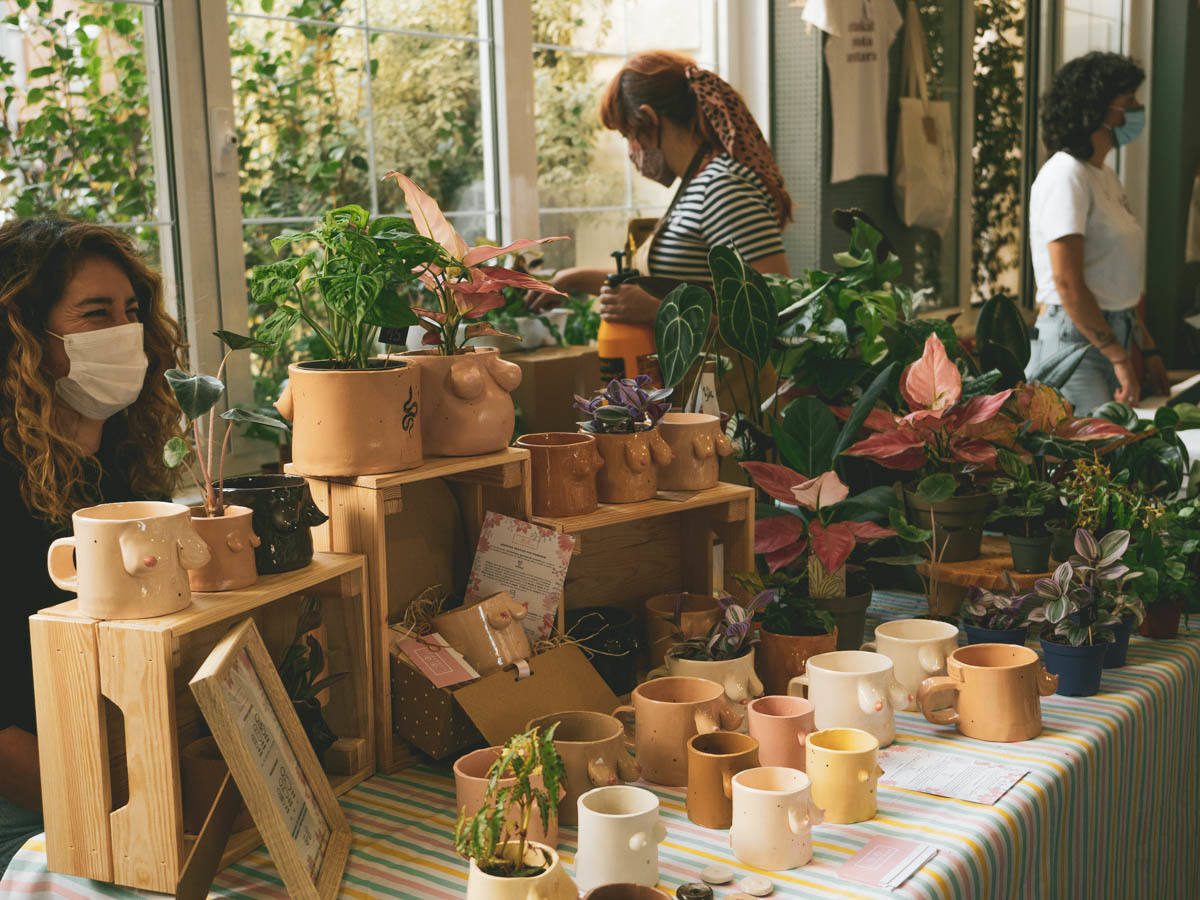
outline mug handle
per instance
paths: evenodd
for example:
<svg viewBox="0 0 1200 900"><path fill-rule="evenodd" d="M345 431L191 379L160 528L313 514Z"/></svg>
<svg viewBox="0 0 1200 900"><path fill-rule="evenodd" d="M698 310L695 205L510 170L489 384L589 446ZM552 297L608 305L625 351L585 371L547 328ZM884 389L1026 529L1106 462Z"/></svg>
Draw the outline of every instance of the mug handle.
<svg viewBox="0 0 1200 900"><path fill-rule="evenodd" d="M50 578L56 586L63 590L78 593L78 574L74 560L75 540L74 536L69 536L56 539L51 544L47 553L47 567Z"/></svg>
<svg viewBox="0 0 1200 900"><path fill-rule="evenodd" d="M788 681L787 695L792 696L800 696L807 699L808 695L809 680L808 673L804 672Z"/></svg>
<svg viewBox="0 0 1200 900"><path fill-rule="evenodd" d="M635 740L630 734L629 729L632 724L636 730L636 714L633 706L629 705L622 705L613 710L612 716L620 721L623 726L623 739L627 749L632 750L635 748ZM635 720L632 722L626 722L622 717L627 714Z"/></svg>
<svg viewBox="0 0 1200 900"><path fill-rule="evenodd" d="M927 720L936 724L956 724L959 718L957 710L953 705L943 709L935 710L927 708L927 704L936 694L946 691L954 691L956 695L961 689L962 683L948 676L938 676L925 679L922 683L917 696L918 706Z"/></svg>
<svg viewBox="0 0 1200 900"><path fill-rule="evenodd" d="M1049 696L1057 690L1059 675L1050 673L1042 664L1039 668L1037 676L1037 683L1038 691L1040 696Z"/></svg>
<svg viewBox="0 0 1200 900"><path fill-rule="evenodd" d="M669 673L668 669L664 666L660 666L652 669L646 674L646 680L651 680L667 676Z"/></svg>
<svg viewBox="0 0 1200 900"><path fill-rule="evenodd" d="M877 646L875 641L867 641L862 644L860 648L861 651L873 652L877 652Z"/></svg>
<svg viewBox="0 0 1200 900"><path fill-rule="evenodd" d="M732 799L732 778L734 773L728 770L723 770L721 774L722 784L722 790L726 799Z"/></svg>

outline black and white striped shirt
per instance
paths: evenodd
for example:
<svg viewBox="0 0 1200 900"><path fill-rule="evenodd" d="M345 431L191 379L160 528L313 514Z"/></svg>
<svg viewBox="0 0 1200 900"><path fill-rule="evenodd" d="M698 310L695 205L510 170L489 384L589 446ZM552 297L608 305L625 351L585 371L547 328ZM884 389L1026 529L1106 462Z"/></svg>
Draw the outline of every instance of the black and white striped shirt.
<svg viewBox="0 0 1200 900"><path fill-rule="evenodd" d="M711 247L732 244L748 262L784 251L774 204L762 181L754 171L724 154L715 157L687 184L651 248L649 259L650 274L694 281L712 282L706 258Z"/></svg>

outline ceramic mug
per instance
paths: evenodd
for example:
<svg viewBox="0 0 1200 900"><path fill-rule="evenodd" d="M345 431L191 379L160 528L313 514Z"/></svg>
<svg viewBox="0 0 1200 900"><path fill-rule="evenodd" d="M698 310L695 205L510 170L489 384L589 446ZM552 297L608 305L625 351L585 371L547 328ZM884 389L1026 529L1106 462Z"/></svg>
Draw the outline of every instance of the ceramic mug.
<svg viewBox="0 0 1200 900"><path fill-rule="evenodd" d="M881 653L892 660L896 679L913 698L903 709L916 710L915 698L922 682L929 677L946 673L946 657L958 647L959 631L956 625L932 619L902 619L882 623L875 628L875 640L863 644L861 650Z"/></svg>
<svg viewBox="0 0 1200 900"><path fill-rule="evenodd" d="M894 708L905 708L912 698L902 685L895 679L892 660L882 654L863 651L847 650L814 655L807 660L805 673L791 680L788 691L792 695L800 695L805 690L815 709L814 719L817 729L838 728L858 728L873 734L881 746L886 746L893 741L895 733Z"/></svg>
<svg viewBox="0 0 1200 900"><path fill-rule="evenodd" d="M775 871L797 868L809 862L813 856L811 826L823 822L823 812L813 797L810 779L804 772L784 767L760 767L745 770L733 776L733 822L730 834L730 845L737 859L749 866Z"/></svg>
<svg viewBox="0 0 1200 900"><path fill-rule="evenodd" d="M187 570L200 568L210 562L209 548L193 528L189 508L179 504L151 501L137 501L105 504L81 509L72 514L74 535L53 540L47 552L47 566L51 580L60 588L77 594L79 614L96 619L132 619L162 616L187 608L192 597Z"/></svg>
<svg viewBox="0 0 1200 900"><path fill-rule="evenodd" d="M812 781L812 798L824 811L825 821L844 825L873 818L877 810L877 783L883 771L878 764L878 742L872 734L856 728L835 728L813 732L808 736L806 750L806 771Z"/></svg>
<svg viewBox="0 0 1200 900"><path fill-rule="evenodd" d="M658 882L658 846L667 836L666 828L659 818L659 801L656 795L643 788L622 785L594 788L578 798L578 849L575 860L576 883L582 891L618 881L653 886Z"/></svg>
<svg viewBox="0 0 1200 900"><path fill-rule="evenodd" d="M755 671L755 651L752 647L743 655L733 659L716 661L706 660L692 660L678 657L676 648L672 648L665 656L665 666L650 671L647 677L651 679L668 675L701 678L721 684L724 688L730 722L737 716L736 730L746 731L745 710L747 702L763 695L763 686Z"/></svg>
<svg viewBox="0 0 1200 900"><path fill-rule="evenodd" d="M649 666L653 669L664 665L666 652L674 645L688 639L708 634L721 615L719 603L713 596L702 594L680 592L652 596L645 601L645 620Z"/></svg>
<svg viewBox="0 0 1200 900"><path fill-rule="evenodd" d="M487 675L519 660L529 658L531 650L527 635L521 623L527 612L526 605L518 602L507 592L501 592L467 607L463 607L440 614L432 619L433 629L444 638L451 647L461 653L468 663L482 675Z"/></svg>
<svg viewBox="0 0 1200 900"><path fill-rule="evenodd" d="M748 733L759 742L759 758L762 766L777 766L793 768L803 771L805 767L806 736L815 730L813 703L799 696L769 695L753 700L747 709Z"/></svg>
<svg viewBox="0 0 1200 900"><path fill-rule="evenodd" d="M732 779L738 772L759 766L758 741L749 735L719 731L711 733L694 735L688 742L688 770L686 808L688 817L691 821L705 828L728 829L732 822Z"/></svg>
<svg viewBox="0 0 1200 900"><path fill-rule="evenodd" d="M728 456L733 452L732 444L721 428L718 416L701 413L667 412L657 423L663 439L671 449L674 459L660 471L658 484L659 490L680 491L698 491L715 487L719 478L719 457Z"/></svg>
<svg viewBox="0 0 1200 900"><path fill-rule="evenodd" d="M1042 730L1040 697L1054 694L1059 676L1048 673L1034 650L1024 646L1008 644L975 644L955 649L947 659L947 676L929 678L922 684L917 699L926 718L936 724L953 724L966 736L988 741L1009 742L1028 740L1037 736ZM953 702L949 708L933 709L932 702L935 695L954 691Z"/></svg>
<svg viewBox="0 0 1200 900"><path fill-rule="evenodd" d="M671 676L647 681L635 687L631 694L632 704L617 707L612 714L623 721L623 716L632 715L635 735L631 740L626 732L625 742L634 749L645 781L666 786L684 786L687 779L687 740L695 734L713 732L723 727L728 730L740 723L730 719L720 684L700 678Z"/></svg>
<svg viewBox="0 0 1200 900"><path fill-rule="evenodd" d="M515 446L528 450L531 458L531 489L534 516L577 516L594 512L597 508L596 474L604 464L592 435L583 433L549 432L523 435L516 442Z"/></svg>
<svg viewBox="0 0 1200 900"><path fill-rule="evenodd" d="M640 768L625 745L623 723L610 715L589 711L572 711L546 715L532 719L526 726L526 731L536 727L543 730L555 725L554 744L562 760L564 793L559 803L559 822L566 825L577 824L577 799L584 793L596 787L614 785L620 782L635 782L640 776Z"/></svg>
<svg viewBox="0 0 1200 900"><path fill-rule="evenodd" d="M499 758L504 748L497 746L472 751L457 759L453 766L457 813L471 816L478 812L483 806L489 782L490 771L493 765ZM530 840L545 844L553 848L558 845L558 823L555 818L550 820L548 829L543 829L540 808L535 804L530 820L528 835ZM506 777L497 780L497 788L508 787L516 783L516 777ZM516 826L518 811L514 806L506 820L510 826ZM539 776L533 776L534 786L540 789L544 787Z"/></svg>

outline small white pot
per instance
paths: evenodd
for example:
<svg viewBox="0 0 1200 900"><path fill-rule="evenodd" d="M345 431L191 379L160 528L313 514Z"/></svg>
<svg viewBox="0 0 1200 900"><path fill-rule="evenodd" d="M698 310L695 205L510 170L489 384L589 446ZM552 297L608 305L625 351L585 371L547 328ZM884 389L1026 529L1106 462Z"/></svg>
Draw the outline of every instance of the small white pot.
<svg viewBox="0 0 1200 900"><path fill-rule="evenodd" d="M799 867L808 863L813 856L811 827L823 821L822 812L812 800L810 779L805 773L786 767L758 767L739 772L732 777L733 819L729 842L735 856L746 865L773 871L780 871Z"/></svg>
<svg viewBox="0 0 1200 900"><path fill-rule="evenodd" d="M539 348L548 343L554 343L551 333L545 324L537 318L531 316L516 319L517 330L521 339L520 350L531 350Z"/></svg>
<svg viewBox="0 0 1200 900"><path fill-rule="evenodd" d="M878 741L880 748L889 745L895 738L894 708L903 709L914 699L895 678L892 660L882 654L863 651L847 650L817 654L806 661L806 672L789 681L788 694L806 696L813 703L815 724L818 729L841 728L856 728L872 734Z"/></svg>
<svg viewBox="0 0 1200 900"><path fill-rule="evenodd" d="M515 878L506 878L487 874L480 870L472 859L470 863L466 894L466 900L577 900L578 892L575 885L567 874L556 852L543 844L528 841L526 848L526 862L531 865L541 864L547 859L551 860L550 865L542 872L534 876ZM517 844L512 842L505 846L505 854L515 854Z"/></svg>
<svg viewBox="0 0 1200 900"><path fill-rule="evenodd" d="M747 729L746 710L748 702L763 695L764 688L755 671L755 651L752 647L746 654L731 660L709 661L682 659L675 656L671 649L667 652L664 667L657 668L648 673L648 678L667 676L685 676L703 678L724 686L726 705L729 710L728 721L738 721L735 728L728 729L745 733Z"/></svg>
<svg viewBox="0 0 1200 900"><path fill-rule="evenodd" d="M655 794L642 788L623 785L596 788L581 795L577 801L578 817L578 849L575 862L576 880L580 889L585 892L602 885L621 882L653 886L659 881L658 846L666 837L666 828L659 819L659 801Z"/></svg>

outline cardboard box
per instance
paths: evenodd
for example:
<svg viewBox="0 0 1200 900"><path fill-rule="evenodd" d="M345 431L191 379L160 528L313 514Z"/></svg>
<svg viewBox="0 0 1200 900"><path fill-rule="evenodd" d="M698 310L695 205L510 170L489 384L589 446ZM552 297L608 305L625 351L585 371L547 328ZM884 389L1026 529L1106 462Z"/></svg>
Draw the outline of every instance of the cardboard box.
<svg viewBox="0 0 1200 900"><path fill-rule="evenodd" d="M504 353L506 359L519 365L522 371L522 383L512 394L514 402L520 409L520 426L523 433L559 432L576 432L580 415L573 407L574 395L589 396L603 386L596 347L557 346L540 348L532 351Z"/></svg>

